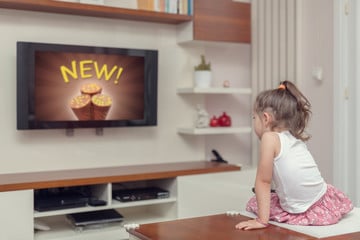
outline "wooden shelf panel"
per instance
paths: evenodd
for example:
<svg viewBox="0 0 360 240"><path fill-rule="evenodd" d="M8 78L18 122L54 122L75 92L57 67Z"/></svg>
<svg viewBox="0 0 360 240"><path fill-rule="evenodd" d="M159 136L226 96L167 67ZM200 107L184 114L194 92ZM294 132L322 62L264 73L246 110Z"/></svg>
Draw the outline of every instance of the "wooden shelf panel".
<svg viewBox="0 0 360 240"><path fill-rule="evenodd" d="M33 11L49 13L67 14L85 16L107 18L123 19L127 20L155 22L160 23L173 24L177 24L190 21L192 20L192 16L151 11L128 9L97 5L76 3L45 0L0 0L0 8L20 10Z"/></svg>
<svg viewBox="0 0 360 240"><path fill-rule="evenodd" d="M194 40L216 41L246 43L251 43L251 3L246 3L236 2L232 0L196 0L194 3Z"/></svg>
<svg viewBox="0 0 360 240"><path fill-rule="evenodd" d="M185 175L211 173L219 172L234 171L240 170L240 167L236 165L216 163L208 161L193 161L191 162L163 163L157 164L135 165L116 167L95 168L87 169L50 171L4 174L0 174L0 192L5 191L9 191L29 189L40 189L57 187L90 185L95 184L121 182L137 181L146 180L172 178Z"/></svg>

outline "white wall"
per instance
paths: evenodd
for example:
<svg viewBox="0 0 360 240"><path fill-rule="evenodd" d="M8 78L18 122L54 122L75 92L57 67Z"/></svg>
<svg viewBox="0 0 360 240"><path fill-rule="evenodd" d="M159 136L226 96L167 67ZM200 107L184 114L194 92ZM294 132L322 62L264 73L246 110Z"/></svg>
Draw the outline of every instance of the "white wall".
<svg viewBox="0 0 360 240"><path fill-rule="evenodd" d="M227 79L232 87L236 87L251 88L251 78L250 74L251 64L251 49L249 45L230 46L224 45L218 45L205 48L206 55L213 60L212 63L215 67L214 74L214 85L220 87ZM251 150L252 144L250 140L252 132L247 134L221 135L207 136L205 140L206 149L205 151L207 159L214 158L211 153L212 148L220 152L224 159L233 162L241 163L245 165L251 165ZM251 95L222 95L206 96L205 102L210 116L219 116L224 112L231 116L233 126L252 126L252 108Z"/></svg>
<svg viewBox="0 0 360 240"><path fill-rule="evenodd" d="M236 46L234 51L229 50L227 46L221 47L222 51L215 50L207 50L203 47L179 46L176 42L176 26L172 25L108 19L8 10L0 9L0 30L1 34L0 57L1 67L0 112L1 118L0 125L1 173L33 171L59 169L66 169L163 162L171 162L201 160L205 160L205 138L179 135L176 131L177 126L192 125L195 104L203 99L198 96L193 96L186 99L176 94L176 87L184 83L191 84L193 66L199 59L199 54L205 51L213 53L221 59L225 56L232 62L239 66L244 62L249 65L250 46ZM159 49L158 114L158 127L122 128L104 129L104 136L95 136L95 129L87 129L75 130L74 137L67 137L64 130L44 130L16 131L16 41L27 41L120 47L155 49ZM246 162L250 153L249 146L239 149L226 149L233 158L228 160L237 163ZM234 84L250 87L250 82L246 78L243 83L235 83L243 76L249 76L250 69L240 67L229 72ZM242 114L234 112L234 119L240 119ZM227 69L220 64L213 64L219 66L217 75L221 74L219 69ZM236 139L230 138L232 144L236 147ZM249 116L245 116L246 122Z"/></svg>
<svg viewBox="0 0 360 240"><path fill-rule="evenodd" d="M360 101L358 94L360 87L358 80L360 73L358 66L360 57L360 50L358 42L360 38L360 30L359 32L360 20L359 16L360 10L360 6L359 1L353 0L349 1L341 0L334 0L334 13L335 17L334 26L335 54L334 63L336 67L334 69L336 81L334 83L334 97L335 105L334 120L337 127L335 128L334 151L335 162L334 163L334 183L345 191L351 198L356 206L360 206L360 175L359 177L360 166L359 161L360 151L358 147L360 132L359 124L360 112L358 108ZM347 4L348 11L344 11Z"/></svg>
<svg viewBox="0 0 360 240"><path fill-rule="evenodd" d="M334 58L333 19L333 2L328 0L301 0L299 6L299 15L300 27L298 39L299 43L299 69L298 74L299 86L303 92L308 98L312 105L312 117L308 131L312 136L308 144L309 148L312 152L326 181L332 184L333 180L333 163L334 159L333 152L334 127L333 112L333 94L334 74L334 66L333 62ZM313 70L318 67L322 68L323 78L320 82L313 77Z"/></svg>
<svg viewBox="0 0 360 240"><path fill-rule="evenodd" d="M334 53L333 34L333 2L328 0L276 0L268 1L252 0L253 8L252 12L253 16L253 74L254 88L259 91L276 87L280 80L290 80L295 82L303 93L308 97L312 105L313 114L308 130L312 137L308 143L309 147L315 158L324 177L329 183L333 182L332 170L333 166L333 122L333 66ZM321 68L323 77L321 82L317 80L312 76L315 68ZM256 137L254 144L258 141ZM296 76L292 76L294 71Z"/></svg>

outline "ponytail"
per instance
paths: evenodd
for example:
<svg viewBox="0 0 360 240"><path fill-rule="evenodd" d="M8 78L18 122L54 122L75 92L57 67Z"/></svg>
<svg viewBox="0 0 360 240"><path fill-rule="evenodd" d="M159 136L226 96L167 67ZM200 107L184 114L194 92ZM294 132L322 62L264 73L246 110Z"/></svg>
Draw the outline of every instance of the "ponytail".
<svg viewBox="0 0 360 240"><path fill-rule="evenodd" d="M311 136L305 133L305 131L306 126L307 126L311 116L311 105L309 101L292 82L288 81L284 81L279 84L285 86L285 90L289 92L295 99L297 104L297 111L296 118L294 115L294 121L293 125L294 125L290 130L294 136L303 140L308 140Z"/></svg>

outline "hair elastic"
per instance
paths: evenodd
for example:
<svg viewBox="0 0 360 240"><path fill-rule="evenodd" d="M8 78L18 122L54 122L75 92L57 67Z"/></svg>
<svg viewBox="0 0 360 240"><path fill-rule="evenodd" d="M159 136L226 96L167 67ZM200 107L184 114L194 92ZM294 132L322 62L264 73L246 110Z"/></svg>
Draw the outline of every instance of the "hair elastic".
<svg viewBox="0 0 360 240"><path fill-rule="evenodd" d="M280 84L278 88L279 89L281 89L286 90L286 86L284 84Z"/></svg>

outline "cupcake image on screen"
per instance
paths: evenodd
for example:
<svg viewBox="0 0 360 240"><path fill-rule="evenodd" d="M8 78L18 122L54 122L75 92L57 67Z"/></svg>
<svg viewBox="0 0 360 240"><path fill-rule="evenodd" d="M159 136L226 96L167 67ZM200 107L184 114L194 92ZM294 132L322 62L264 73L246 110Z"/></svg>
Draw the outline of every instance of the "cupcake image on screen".
<svg viewBox="0 0 360 240"><path fill-rule="evenodd" d="M90 84L86 84L81 87L81 93L84 94L89 94L90 96L94 96L93 95L101 93L102 89L102 87L95 83L88 83Z"/></svg>
<svg viewBox="0 0 360 240"><path fill-rule="evenodd" d="M72 110L76 116L79 120L91 120L91 99L89 95L85 94L84 95L80 95L73 98L70 102L70 106Z"/></svg>
<svg viewBox="0 0 360 240"><path fill-rule="evenodd" d="M90 96L90 99L93 96L102 92L102 87L99 85L95 83L87 83L82 86L80 90L81 94L86 94ZM94 120L94 108L93 104L91 104L90 109L90 120Z"/></svg>
<svg viewBox="0 0 360 240"><path fill-rule="evenodd" d="M109 110L112 104L112 100L111 97L103 94L97 94L93 96L92 96L91 100L93 107L93 120L105 120Z"/></svg>

